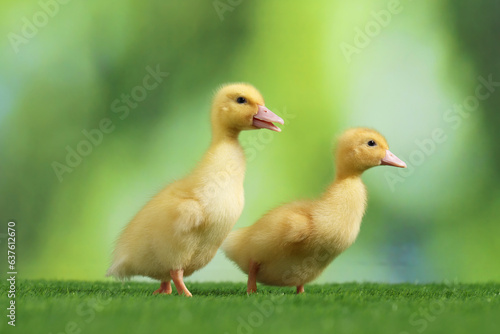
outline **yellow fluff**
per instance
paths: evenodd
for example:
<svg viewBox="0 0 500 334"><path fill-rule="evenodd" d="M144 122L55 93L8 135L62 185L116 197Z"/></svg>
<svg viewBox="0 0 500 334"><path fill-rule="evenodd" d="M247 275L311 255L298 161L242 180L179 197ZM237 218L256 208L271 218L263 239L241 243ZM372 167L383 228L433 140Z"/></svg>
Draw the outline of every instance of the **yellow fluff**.
<svg viewBox="0 0 500 334"><path fill-rule="evenodd" d="M292 202L272 210L251 226L231 232L222 247L227 257L233 261L248 275L248 293L256 292L256 281L269 285L286 286L297 286L297 294L304 291L303 285L318 277L332 260L349 247L355 240L359 232L361 222L366 206L366 191L360 175L369 168L383 164L399 167L407 166L389 151L385 138L373 129L355 128L347 131L340 137L336 155L336 176L334 182L318 200Z"/></svg>
<svg viewBox="0 0 500 334"><path fill-rule="evenodd" d="M174 281L179 294L191 295L183 283L183 277L191 275L195 271L205 266L214 256L217 250L241 214L244 204L243 184L245 171L245 159L243 150L238 141L239 131L263 128L280 131L272 122L284 122L264 106L264 101L260 93L253 87L247 84L230 84L220 88L214 98L211 111L212 141L209 148L198 165L188 176L171 184L165 188L146 204L125 228L117 241L112 263L107 274L121 279L136 275L146 276L163 281L160 288L155 293L172 293L170 279Z"/></svg>

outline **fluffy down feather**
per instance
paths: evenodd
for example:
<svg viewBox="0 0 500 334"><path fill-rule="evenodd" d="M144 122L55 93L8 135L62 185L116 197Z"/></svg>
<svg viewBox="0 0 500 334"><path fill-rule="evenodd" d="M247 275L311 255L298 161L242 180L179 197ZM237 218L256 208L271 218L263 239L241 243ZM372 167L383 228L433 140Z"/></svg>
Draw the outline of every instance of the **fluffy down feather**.
<svg viewBox="0 0 500 334"><path fill-rule="evenodd" d="M146 276L163 281L156 293L171 293L170 281L173 280L179 293L191 295L183 283L183 277L190 275L210 262L223 241L241 214L244 204L243 184L245 171L245 159L243 150L238 141L239 131L263 128L280 131L272 122L284 122L264 106L264 101L260 93L252 86L245 84L234 84L221 87L215 95L212 107L211 116L213 138L209 148L196 168L188 176L169 185L147 203L124 229L117 241L112 264L106 274L122 279L137 275Z"/></svg>
<svg viewBox="0 0 500 334"><path fill-rule="evenodd" d="M241 270L249 275L248 288L249 293L256 291L256 282L280 286L297 286L297 293L304 292L303 285L318 277L332 260L353 244L359 232L362 218L365 211L367 197L365 188L360 175L369 168L383 164L401 167L407 166L389 151L385 138L373 129L355 128L347 131L340 137L336 157L336 178L320 199L312 201L300 201L287 204L270 211L253 225L231 232L223 245L223 249L228 258L235 262Z"/></svg>

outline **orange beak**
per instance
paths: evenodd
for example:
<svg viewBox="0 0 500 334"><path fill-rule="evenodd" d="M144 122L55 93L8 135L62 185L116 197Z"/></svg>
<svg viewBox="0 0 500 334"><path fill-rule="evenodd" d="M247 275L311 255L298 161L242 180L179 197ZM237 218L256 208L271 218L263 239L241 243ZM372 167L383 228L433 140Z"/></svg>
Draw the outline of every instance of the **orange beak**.
<svg viewBox="0 0 500 334"><path fill-rule="evenodd" d="M253 126L259 129L265 128L277 132L281 132L281 129L272 123L275 122L280 124L284 124L283 119L278 116L264 106L259 105L257 114L253 116Z"/></svg>
<svg viewBox="0 0 500 334"><path fill-rule="evenodd" d="M381 161L381 165L386 165L403 168L407 168L407 167L406 163L399 159L398 157L388 150L386 150L386 154L384 158Z"/></svg>

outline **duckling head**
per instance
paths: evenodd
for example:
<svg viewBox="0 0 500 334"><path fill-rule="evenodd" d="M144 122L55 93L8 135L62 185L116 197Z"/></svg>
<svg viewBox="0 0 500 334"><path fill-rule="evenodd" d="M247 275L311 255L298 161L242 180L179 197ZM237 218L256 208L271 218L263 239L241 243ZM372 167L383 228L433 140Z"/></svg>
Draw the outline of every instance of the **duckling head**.
<svg viewBox="0 0 500 334"><path fill-rule="evenodd" d="M236 84L227 84L223 86L217 91L213 100L211 117L214 129L221 129L235 133L238 133L243 130L262 129L267 129L279 132L282 130L272 123L274 122L284 124L284 120L265 107L264 99L258 90L250 84L238 83Z"/></svg>
<svg viewBox="0 0 500 334"><path fill-rule="evenodd" d="M337 167L338 173L349 174L360 174L372 167L383 165L406 168L406 164L390 151L386 139L378 132L372 129L364 128L355 128L345 131L339 138L336 155Z"/></svg>

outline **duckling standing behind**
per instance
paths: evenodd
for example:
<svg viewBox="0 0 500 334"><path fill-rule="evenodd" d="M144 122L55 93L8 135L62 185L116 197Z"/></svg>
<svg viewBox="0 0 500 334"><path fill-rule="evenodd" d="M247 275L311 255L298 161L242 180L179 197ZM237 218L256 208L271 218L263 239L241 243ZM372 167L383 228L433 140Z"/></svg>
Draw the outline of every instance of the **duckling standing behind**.
<svg viewBox="0 0 500 334"><path fill-rule="evenodd" d="M161 286L155 293L171 294L172 290L170 281L173 280L179 294L191 296L182 279L206 265L213 257L241 214L244 204L243 184L245 169L244 152L238 141L239 131L265 128L275 131L281 131L272 122L284 123L282 119L265 107L261 94L252 86L245 84L224 85L214 96L211 114L212 130L213 135L211 145L201 161L191 174L169 185L153 198L132 220L125 228L117 241L112 264L106 276L114 276L120 279L136 275L147 276L161 281Z"/></svg>
<svg viewBox="0 0 500 334"><path fill-rule="evenodd" d="M304 285L318 277L328 265L334 259L354 242L359 232L362 218L365 211L367 196L361 176L364 171L374 166L385 165L405 168L406 164L389 151L385 138L375 130L363 128L355 128L346 131L339 139L336 157L336 174L334 182L317 201L299 201L286 204L269 212L253 225L231 232L222 247L227 257L236 263L248 276L247 293L257 292L256 282L279 286L297 286L297 293L304 293Z"/></svg>

